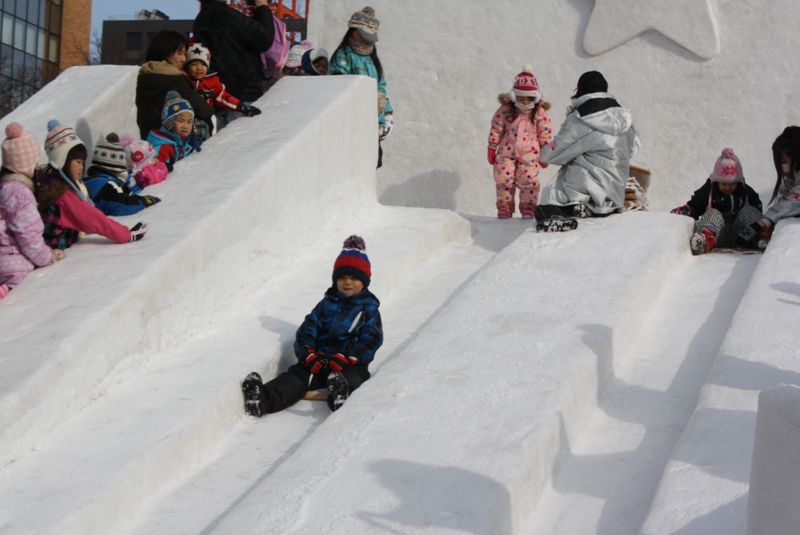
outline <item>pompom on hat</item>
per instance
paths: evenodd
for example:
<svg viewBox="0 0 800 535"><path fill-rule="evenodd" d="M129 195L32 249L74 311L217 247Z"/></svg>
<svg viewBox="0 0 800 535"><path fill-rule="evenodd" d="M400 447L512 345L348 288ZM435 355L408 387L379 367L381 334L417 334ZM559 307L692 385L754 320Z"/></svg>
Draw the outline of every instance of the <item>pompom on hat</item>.
<svg viewBox="0 0 800 535"><path fill-rule="evenodd" d="M360 236L354 235L350 235L344 242L342 251L335 261L333 270L332 279L335 288L338 278L349 275L357 279L362 282L365 288L369 287L371 276L371 265L368 257L365 252L365 242Z"/></svg>
<svg viewBox="0 0 800 535"><path fill-rule="evenodd" d="M739 159L731 148L725 148L717 160L715 164L710 178L712 182L731 183L744 182L743 169Z"/></svg>
<svg viewBox="0 0 800 535"><path fill-rule="evenodd" d="M539 90L538 82L533 74L532 66L526 65L520 73L515 77L515 81L511 93L516 97L533 97L535 102L539 102L542 96Z"/></svg>
<svg viewBox="0 0 800 535"><path fill-rule="evenodd" d="M48 134L45 141L44 146L50 165L56 169L62 169L66 162L68 154L73 147L84 144L76 134L73 128L66 125L62 125L57 119L53 119L48 122Z"/></svg>
<svg viewBox="0 0 800 535"><path fill-rule="evenodd" d="M165 100L165 104L162 110L161 118L163 127L170 132L174 132L174 125L177 115L184 112L189 112L194 119L194 111L191 105L187 100L183 99L177 91L171 90L166 95Z"/></svg>
<svg viewBox="0 0 800 535"><path fill-rule="evenodd" d="M192 37L189 48L186 52L186 60L184 64L184 69L191 61L199 61L205 64L207 68L210 67L210 58L211 54L209 49L200 41Z"/></svg>
<svg viewBox="0 0 800 535"><path fill-rule="evenodd" d="M302 63L302 59L305 53L313 48L312 41L304 40L300 43L292 46L288 54L284 67L293 68L301 67Z"/></svg>
<svg viewBox="0 0 800 535"><path fill-rule="evenodd" d="M5 130L6 138L2 143L2 167L3 167L15 173L28 177L32 177L38 164L40 154L41 150L38 142L35 137L24 129L21 124L14 122L7 126Z"/></svg>
<svg viewBox="0 0 800 535"><path fill-rule="evenodd" d="M362 38L370 43L374 43L378 42L378 33L380 22L375 17L375 11L372 7L366 6L360 11L353 14L348 23L348 27L357 29Z"/></svg>

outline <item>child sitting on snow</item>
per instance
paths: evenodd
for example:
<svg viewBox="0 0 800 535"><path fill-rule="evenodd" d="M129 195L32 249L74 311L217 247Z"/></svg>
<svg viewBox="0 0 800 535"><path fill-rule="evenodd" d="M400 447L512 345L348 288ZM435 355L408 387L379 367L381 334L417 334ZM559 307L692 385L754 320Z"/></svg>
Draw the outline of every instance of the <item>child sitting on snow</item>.
<svg viewBox="0 0 800 535"><path fill-rule="evenodd" d="M761 202L756 192L745 183L742 166L738 158L730 148L725 148L716 162L712 173L703 186L695 191L691 199L684 205L672 210L672 213L690 216L696 220L695 231L690 241L692 253L696 255L705 254L715 247L746 247L751 245L751 238L746 230L761 218Z"/></svg>
<svg viewBox="0 0 800 535"><path fill-rule="evenodd" d="M296 334L294 349L298 362L270 382L263 384L260 375L254 372L247 376L242 385L246 412L257 417L282 410L296 403L310 390L327 387L329 391L328 404L332 411L339 409L351 392L371 377L367 367L384 340L378 299L368 290L371 274L371 268L363 239L354 235L344 241L344 249L334 263L332 278L333 286L327 290L325 296L305 319Z"/></svg>
<svg viewBox="0 0 800 535"><path fill-rule="evenodd" d="M251 117L260 114L261 110L253 106L241 102L227 91L225 86L220 80L218 75L214 73L208 73L211 55L209 50L198 41L191 40L189 49L187 51L183 70L193 87L215 110L223 108L238 112L247 117Z"/></svg>
<svg viewBox="0 0 800 535"><path fill-rule="evenodd" d="M137 241L143 238L147 230L146 224L140 222L130 229L110 219L94 206L81 179L88 151L70 126L61 125L57 120L51 120L48 124L48 134L44 146L50 164L39 169L35 177L38 205L44 224L43 236L46 244L53 248L64 250L74 244L82 234L98 234L118 243L125 243Z"/></svg>
<svg viewBox="0 0 800 535"><path fill-rule="evenodd" d="M4 298L10 290L20 283L28 273L37 267L44 267L65 256L61 250L54 250L46 245L42 236L44 226L37 208L33 178L38 163L40 151L38 141L18 123L10 123L6 129L7 138L2 144L2 167L0 171L0 299Z"/></svg>
<svg viewBox="0 0 800 535"><path fill-rule="evenodd" d="M156 150L158 160L164 163L171 173L175 163L183 159L196 150L199 152L202 141L198 140L194 132L193 122L194 118L194 111L190 103L182 98L176 91L169 91L166 96L166 100L162 112L162 127L156 130L152 130L148 136L147 140Z"/></svg>
<svg viewBox="0 0 800 535"><path fill-rule="evenodd" d="M166 179L169 171L163 162L158 161L156 151L151 144L146 141L140 140L135 140L132 136L124 135L120 139L120 144L125 152L125 159L127 168L140 190L152 185L162 182Z"/></svg>
<svg viewBox="0 0 800 535"><path fill-rule="evenodd" d="M534 217L534 210L538 204L540 185L538 178L539 171L543 166L540 162L540 149L552 141L552 125L547 113L550 103L542 102L538 84L530 66L526 66L516 77L512 90L508 93L499 95L501 107L494 113L488 143L488 161L494 168L494 177L496 184L496 197L497 217L501 219L509 219L515 211L515 192L519 187L519 208L523 218L530 219Z"/></svg>
<svg viewBox="0 0 800 535"><path fill-rule="evenodd" d="M772 147L773 159L777 174L777 179L770 202L771 206L757 222L751 226L750 240L757 243L759 248L765 248L770 240L775 224L782 219L800 216L800 126L788 126L775 140Z"/></svg>
<svg viewBox="0 0 800 535"><path fill-rule="evenodd" d="M134 214L161 201L158 197L147 195L136 195L141 189L135 181L127 166L125 152L119 143L119 137L114 133L110 133L106 138L106 142L98 145L94 150L91 165L87 171L87 177L84 182L89 192L90 197L97 208L107 215L121 216Z"/></svg>

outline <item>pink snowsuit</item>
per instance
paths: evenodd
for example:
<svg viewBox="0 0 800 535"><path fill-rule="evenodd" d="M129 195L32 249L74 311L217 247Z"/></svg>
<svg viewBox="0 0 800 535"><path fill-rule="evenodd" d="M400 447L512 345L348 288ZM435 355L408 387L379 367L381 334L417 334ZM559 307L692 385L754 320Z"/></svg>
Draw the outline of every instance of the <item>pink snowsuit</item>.
<svg viewBox="0 0 800 535"><path fill-rule="evenodd" d="M0 183L0 285L5 284L11 287L17 286L34 267L42 267L53 263L56 259L54 253L45 243L42 236L43 230L43 222L37 208L37 204L33 192L24 183L11 179L6 175L4 181Z"/></svg>
<svg viewBox="0 0 800 535"><path fill-rule="evenodd" d="M515 208L514 198L517 187L520 191L519 210L532 210L537 206L540 188L538 174L541 167L539 159L540 155L540 147L545 146L552 141L552 124L543 105L539 105L533 123L528 112L520 112L512 122L509 121L513 103L506 102L494 113L487 147L496 150L496 162L493 169L496 183L497 209L506 209L513 213Z"/></svg>

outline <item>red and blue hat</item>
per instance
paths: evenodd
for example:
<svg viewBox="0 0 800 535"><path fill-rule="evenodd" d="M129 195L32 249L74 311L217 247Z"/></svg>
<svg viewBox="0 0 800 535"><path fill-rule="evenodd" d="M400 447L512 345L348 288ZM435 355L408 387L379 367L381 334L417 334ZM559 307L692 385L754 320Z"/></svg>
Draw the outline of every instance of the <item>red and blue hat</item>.
<svg viewBox="0 0 800 535"><path fill-rule="evenodd" d="M365 288L369 287L371 275L371 265L368 257L365 252L365 242L360 236L354 235L350 235L344 242L342 251L334 263L332 278L334 288L338 279L347 275L354 277L363 283Z"/></svg>

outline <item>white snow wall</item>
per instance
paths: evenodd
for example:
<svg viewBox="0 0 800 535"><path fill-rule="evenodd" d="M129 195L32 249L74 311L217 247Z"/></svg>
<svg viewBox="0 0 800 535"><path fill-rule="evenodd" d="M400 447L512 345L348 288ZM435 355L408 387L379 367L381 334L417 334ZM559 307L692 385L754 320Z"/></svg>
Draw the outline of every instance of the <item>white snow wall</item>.
<svg viewBox="0 0 800 535"><path fill-rule="evenodd" d="M764 391L759 395L748 501L747 535L764 535L797 532L800 525L800 510L797 505L800 492L800 388L792 385Z"/></svg>
<svg viewBox="0 0 800 535"><path fill-rule="evenodd" d="M377 106L375 81L365 77L285 79L258 102L263 112L259 119L237 121L204 144L203 151L179 163L167 181L153 189L165 201L140 216L151 225L144 241L125 245L104 244L102 239L89 237L86 244L69 249L67 259L41 272L36 271L6 299L14 301L0 308L0 322L6 337L0 361L0 466L33 446L42 435L67 416L79 410L96 395L95 389L119 365L134 366L191 338L202 329L212 328L217 311L224 311L241 296L293 264L315 242L334 205L337 213L376 210L375 167L377 152L373 111ZM78 304L68 298L74 284L87 290ZM47 114L65 106L63 101L53 100ZM133 105L127 102L117 104L121 109ZM130 226L139 218L124 221Z"/></svg>
<svg viewBox="0 0 800 535"><path fill-rule="evenodd" d="M395 131L384 144L385 164L378 174L378 198L386 204L448 208L468 213L491 214L494 210L494 185L485 154L490 120L497 106L496 94L510 90L514 77L526 63L532 65L546 100L553 104L550 114L557 132L580 74L591 69L603 72L612 92L632 113L644 144L637 158L652 168L654 176L649 195L653 210L666 210L686 201L708 176L723 147L732 147L741 158L747 181L764 197L776 181L770 146L786 125L800 123L800 109L796 95L800 80L795 58L800 42L800 10L794 0L742 2L731 0L659 0L640 6L639 0L494 1L476 0L361 0L357 1L315 0L310 12L309 35L313 42L333 52L345 33L350 15L369 3L380 21L378 52L386 73L388 94L395 111ZM719 54L708 60L676 43L697 41L697 25L689 23L687 13L697 11L697 4L707 5L712 25L704 29L706 42L718 34ZM595 10L602 9L611 16L597 17L593 34L622 39L631 28L645 33L596 57L585 52L584 35ZM559 169L553 166L541 174L543 185ZM676 40L649 29L654 25ZM697 52L707 56L710 49L697 46Z"/></svg>

